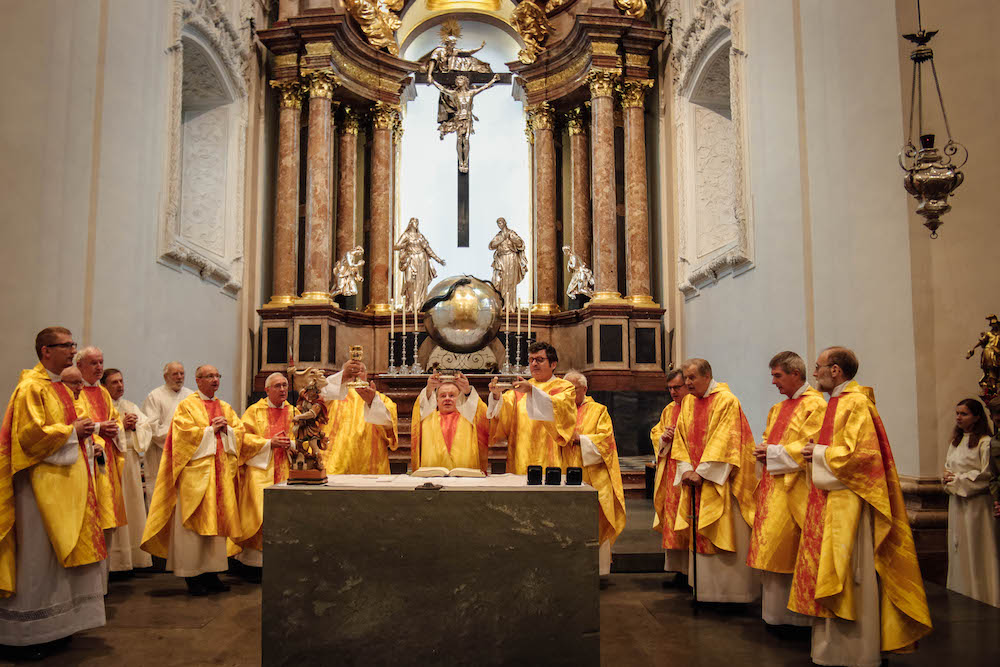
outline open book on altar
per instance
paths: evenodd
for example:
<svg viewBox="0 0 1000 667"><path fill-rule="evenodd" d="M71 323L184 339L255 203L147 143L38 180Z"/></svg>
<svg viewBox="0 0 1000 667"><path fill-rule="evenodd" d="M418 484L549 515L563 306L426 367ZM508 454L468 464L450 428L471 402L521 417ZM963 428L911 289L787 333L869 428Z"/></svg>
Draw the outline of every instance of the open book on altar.
<svg viewBox="0 0 1000 667"><path fill-rule="evenodd" d="M416 477L474 477L479 478L486 477L485 473L479 469L467 468L457 468L449 469L442 467L435 467L429 466L427 467L422 467L410 473L411 476Z"/></svg>

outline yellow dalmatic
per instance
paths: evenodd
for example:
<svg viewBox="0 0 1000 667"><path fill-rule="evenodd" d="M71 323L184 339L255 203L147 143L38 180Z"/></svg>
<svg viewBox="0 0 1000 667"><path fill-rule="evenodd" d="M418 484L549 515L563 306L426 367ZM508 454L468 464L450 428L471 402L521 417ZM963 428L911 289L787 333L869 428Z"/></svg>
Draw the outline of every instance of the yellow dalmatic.
<svg viewBox="0 0 1000 667"><path fill-rule="evenodd" d="M103 446L105 462L104 471L97 474L96 478L102 529L108 529L127 525L127 520L122 483L122 476L125 461L124 456L113 441L102 438L95 430L93 437L95 443ZM124 437L124 427L120 417L106 388L99 385L84 387L77 402L82 414L90 418L96 423L114 421L118 423L120 437Z"/></svg>
<svg viewBox="0 0 1000 667"><path fill-rule="evenodd" d="M552 406L551 422L532 418L529 413L527 395L511 390L504 392L498 415L490 420L490 444L507 439L507 472L525 476L528 465L539 465L543 467L563 467L560 449L570 443L576 426L577 415L574 384L554 376L545 382L539 382L533 379L529 380L530 384L550 397Z"/></svg>
<svg viewBox="0 0 1000 667"><path fill-rule="evenodd" d="M390 474L388 451L398 449L397 413L395 403L381 392L372 400L372 406L380 398L390 416L391 424L383 426L365 422L365 401L350 387L344 399L327 401L328 421L326 427L328 439L325 465L327 474Z"/></svg>
<svg viewBox="0 0 1000 667"><path fill-rule="evenodd" d="M414 405L410 429L411 445L411 467L413 471L421 467L469 468L487 471L488 459L489 421L486 417L486 405L474 393L464 400L474 403L446 415L442 415L436 408L425 418L421 418L424 397L423 391ZM474 415L471 422L467 415Z"/></svg>
<svg viewBox="0 0 1000 667"><path fill-rule="evenodd" d="M721 485L706 479L695 492L695 502L698 510L697 549L699 553L714 553L718 550L735 552L736 548L732 499L736 498L743 518L750 527L754 525L754 490L756 486L754 443L751 430L738 400L725 383L717 383L704 398L690 394L683 399L674 437L671 456L680 463L688 463L696 472L700 464L728 464L733 467ZM691 487L682 483L674 527L675 535L681 544L663 544L669 549L685 549L689 543L687 535L691 502Z"/></svg>
<svg viewBox="0 0 1000 667"><path fill-rule="evenodd" d="M179 500L183 511L181 521L186 528L202 536L222 536L237 539L241 537L241 526L236 497L237 458L243 438L243 424L229 405L220 399L204 400L197 391L180 402L174 413L169 434L166 440L141 547L153 555L166 559L170 542L171 518ZM210 421L217 416L223 416L232 431L227 440L230 446L225 446L222 434L210 432ZM208 450L211 454L200 456Z"/></svg>
<svg viewBox="0 0 1000 667"><path fill-rule="evenodd" d="M262 550L263 496L266 487L286 481L289 473L289 459L287 449L279 447L266 447L267 441L282 434L292 439L294 421L293 417L298 411L286 401L281 407L272 407L268 399L263 398L247 409L242 418L244 434L239 456L239 473L238 506L240 517L242 538L236 542L240 547Z"/></svg>
<svg viewBox="0 0 1000 667"><path fill-rule="evenodd" d="M562 449L564 468L569 466L582 467L584 481L597 489L600 508L599 525L599 543L614 542L624 529L626 522L626 512L623 486L612 422L606 407L587 396L577 410L577 431L582 438L587 438L600 453L601 461L590 465L584 465L581 444L571 443Z"/></svg>
<svg viewBox="0 0 1000 667"><path fill-rule="evenodd" d="M830 399L816 443L827 446L825 461L836 478L846 489L826 491L811 487L788 608L802 614L856 620L853 584L844 586L847 579L854 576L852 561L856 534L864 503L871 505L874 522L874 559L880 587L881 650L904 652L912 650L916 641L931 631L932 626L914 544L896 468L887 437L875 406L857 382L851 381L839 395Z"/></svg>
<svg viewBox="0 0 1000 667"><path fill-rule="evenodd" d="M99 520L96 491L85 446L80 444L80 453L75 462L68 466L45 463L45 459L59 451L69 440L77 415L72 393L60 383L53 383L42 364L21 372L19 382L8 403L0 433L0 598L15 594L16 567L15 502L13 488L13 475L26 469L48 535L57 558L65 568L99 562L108 556Z"/></svg>
<svg viewBox="0 0 1000 667"><path fill-rule="evenodd" d="M785 574L793 573L808 501L809 482L806 478L805 463L801 453L810 438L816 436L823 422L826 404L820 392L809 386L799 397L787 399L774 405L769 412L763 441L769 445L781 445L797 466L798 470L772 475L765 467L755 495L755 520L746 564L756 569Z"/></svg>
<svg viewBox="0 0 1000 667"><path fill-rule="evenodd" d="M681 403L671 402L662 410L659 422L651 428L650 437L657 463L654 481L654 491L653 502L655 514L653 529L665 535L665 543L674 543L673 528L680 497L680 487L674 485L677 463L669 454L661 455L661 437L668 427L675 427L680 413Z"/></svg>

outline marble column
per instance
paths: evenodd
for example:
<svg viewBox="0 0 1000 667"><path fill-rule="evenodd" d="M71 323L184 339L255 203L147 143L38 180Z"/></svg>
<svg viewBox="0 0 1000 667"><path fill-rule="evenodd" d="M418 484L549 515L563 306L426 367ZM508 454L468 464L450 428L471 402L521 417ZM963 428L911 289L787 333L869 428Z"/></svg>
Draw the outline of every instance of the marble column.
<svg viewBox="0 0 1000 667"><path fill-rule="evenodd" d="M272 252L273 270L272 295L266 307L281 307L295 302L296 289L299 186L301 103L303 90L299 81L295 80L272 81L271 85L279 90L281 97L278 124L278 137L274 232Z"/></svg>
<svg viewBox="0 0 1000 667"><path fill-rule="evenodd" d="M534 224L535 291L533 311L543 313L559 312L556 290L557 262L556 233L556 184L554 130L554 111L547 102L528 110L532 125L534 150L533 179L535 186Z"/></svg>
<svg viewBox="0 0 1000 667"><path fill-rule="evenodd" d="M357 148L359 121L357 112L350 107L345 107L339 140L339 161L337 211L336 248L335 259L340 259L356 245L356 223L355 219L357 170Z"/></svg>
<svg viewBox="0 0 1000 667"><path fill-rule="evenodd" d="M383 314L389 314L389 250L392 228L392 167L393 133L399 117L398 106L380 102L375 105L373 112L372 165L369 181L371 190L371 226L369 255L370 267L370 303L366 306L367 311Z"/></svg>
<svg viewBox="0 0 1000 667"><path fill-rule="evenodd" d="M311 303L330 303L332 236L330 165L331 102L335 78L330 70L315 70L306 75L309 82L309 99L306 192L306 227L304 288L301 301Z"/></svg>
<svg viewBox="0 0 1000 667"><path fill-rule="evenodd" d="M590 170L586 129L583 109L579 107L567 114L566 120L570 139L570 151L572 175L572 245L574 253L586 264L588 268L592 267L592 236Z"/></svg>
<svg viewBox="0 0 1000 667"><path fill-rule="evenodd" d="M626 254L627 261L626 274L627 300L637 307L659 308L650 295L649 231L644 109L645 92L652 87L652 81L647 79L627 79L621 83L621 98L624 117L625 219Z"/></svg>
<svg viewBox="0 0 1000 667"><path fill-rule="evenodd" d="M591 96L592 201L593 205L593 217L595 290L592 302L621 302L621 295L617 290L618 280L617 253L617 226L615 180L613 92L618 73L612 70L592 70L588 77Z"/></svg>

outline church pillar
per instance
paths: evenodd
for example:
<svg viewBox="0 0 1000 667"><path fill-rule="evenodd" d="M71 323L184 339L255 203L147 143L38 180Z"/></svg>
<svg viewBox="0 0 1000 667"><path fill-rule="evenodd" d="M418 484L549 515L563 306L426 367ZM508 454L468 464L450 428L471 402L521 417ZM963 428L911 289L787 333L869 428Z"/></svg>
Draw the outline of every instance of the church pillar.
<svg viewBox="0 0 1000 667"><path fill-rule="evenodd" d="M624 116L625 222L626 254L626 278L627 298L634 306L659 308L650 295L649 237L648 204L644 115L644 100L647 89L652 88L652 81L647 79L625 79L621 85L621 97Z"/></svg>
<svg viewBox="0 0 1000 667"><path fill-rule="evenodd" d="M339 140L339 160L336 245L335 259L339 260L356 245L356 224L355 219L356 201L358 118L357 112L349 107L345 107Z"/></svg>
<svg viewBox="0 0 1000 667"><path fill-rule="evenodd" d="M371 191L371 226L369 256L370 266L370 302L365 310L377 313L389 313L389 264L392 223L392 173L393 129L398 121L398 106L379 102L373 107L372 172L369 180Z"/></svg>
<svg viewBox="0 0 1000 667"><path fill-rule="evenodd" d="M535 291L533 311L543 313L559 312L556 291L557 259L556 236L556 187L554 129L554 113L549 103L542 103L529 111L533 131L535 200L534 212L535 216L534 234L535 238Z"/></svg>
<svg viewBox="0 0 1000 667"><path fill-rule="evenodd" d="M332 91L336 81L332 71L323 69L303 72L309 83L308 145L307 151L305 269L302 302L330 303L332 224L330 190L330 147Z"/></svg>
<svg viewBox="0 0 1000 667"><path fill-rule="evenodd" d="M595 290L592 302L619 301L622 295L617 290L618 281L617 256L617 222L616 209L613 102L612 94L618 74L613 70L592 70L588 78L591 95L591 129L593 217Z"/></svg>
<svg viewBox="0 0 1000 667"><path fill-rule="evenodd" d="M582 107L578 107L567 115L567 125L570 138L571 167L572 171L572 245L574 253L586 264L588 268L592 268L592 231L590 185L590 170L586 130Z"/></svg>
<svg viewBox="0 0 1000 667"><path fill-rule="evenodd" d="M271 85L280 91L280 108L279 112L274 230L274 239L272 251L273 271L272 295L267 306L278 307L293 303L296 296L296 276L299 188L301 105L302 93L301 85L297 78L292 80L272 81Z"/></svg>

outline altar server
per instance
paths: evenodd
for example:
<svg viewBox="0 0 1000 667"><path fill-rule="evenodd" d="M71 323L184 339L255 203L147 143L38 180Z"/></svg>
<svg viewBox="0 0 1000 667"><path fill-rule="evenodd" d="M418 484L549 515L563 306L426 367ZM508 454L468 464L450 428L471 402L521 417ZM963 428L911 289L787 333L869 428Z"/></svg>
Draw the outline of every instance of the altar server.
<svg viewBox="0 0 1000 667"><path fill-rule="evenodd" d="M321 393L322 400L326 401L328 421L326 427L328 439L325 464L327 474L390 474L389 452L398 449L397 416L395 403L385 395L376 391L373 381L355 388L349 386L353 381L367 382L367 370L363 362L349 359L343 366L341 371L329 377Z"/></svg>
<svg viewBox="0 0 1000 667"><path fill-rule="evenodd" d="M72 392L59 381L59 373L72 364L75 347L70 330L61 327L48 327L36 335L35 349L39 362L33 369L23 371L8 404L0 433L0 598L0 644L22 647L17 657L38 660L59 647L63 640L79 631L105 625L104 576L101 564L107 555L99 517L90 437L96 427L91 419L77 412Z"/></svg>
<svg viewBox="0 0 1000 667"><path fill-rule="evenodd" d="M166 442L141 548L154 555L167 560L166 567L185 579L190 593L197 596L226 591L230 588L218 579L217 573L228 569L226 538L236 539L242 536L235 489L238 456L243 437L243 424L227 403L215 397L222 377L214 366L204 365L195 370L198 391L180 402L175 412Z"/></svg>
<svg viewBox="0 0 1000 667"><path fill-rule="evenodd" d="M463 373L458 373L453 380L442 381L440 375L435 373L429 379L414 405L411 423L411 469L416 470L421 467L470 468L486 472L488 465L488 451L489 423L486 417L486 407Z"/></svg>
<svg viewBox="0 0 1000 667"><path fill-rule="evenodd" d="M562 449L564 467L582 467L583 481L598 490L599 512L599 569L601 575L608 575L610 571L612 546L625 527L626 515L624 492L612 422L606 407L587 395L588 379L579 371L570 371L563 378L573 384L577 411L577 422L571 443Z"/></svg>
<svg viewBox="0 0 1000 667"><path fill-rule="evenodd" d="M178 404L193 393L191 389L184 386L185 374L184 366L180 362L175 361L165 364L163 371L164 384L152 390L146 398L142 406L142 412L149 419L152 433L149 447L144 455L145 491L147 507L151 501L166 439L170 431L172 417Z"/></svg>
<svg viewBox="0 0 1000 667"><path fill-rule="evenodd" d="M819 388L830 396L821 428L814 441L803 448L802 457L811 464L812 483L795 567L789 610L818 617L812 630L812 660L819 665L880 665L881 652L906 652L914 649L916 641L931 631L931 622L903 496L889 443L875 405L853 379L858 371L858 359L848 348L832 347L820 353L814 373Z"/></svg>
<svg viewBox="0 0 1000 667"><path fill-rule="evenodd" d="M785 398L770 408L762 442L754 449L761 473L755 496L755 518L747 562L750 567L760 570L763 587L762 604L762 618L770 625L810 626L812 618L787 610L797 551L804 521L809 489L802 452L810 437L815 436L822 424L826 404L821 394L806 383L806 365L799 355L789 350L775 355L769 363L772 383Z"/></svg>
<svg viewBox="0 0 1000 667"><path fill-rule="evenodd" d="M557 349L545 341L537 341L528 348L529 368L532 376L530 380L517 379L512 389L501 394L496 376L491 382L487 416L490 420L490 444L503 440L507 442L507 472L525 476L529 465L538 465L544 467L563 467L561 448L571 443L577 420L577 411L573 384L554 375L558 360Z"/></svg>
<svg viewBox="0 0 1000 667"><path fill-rule="evenodd" d="M679 534L673 530L680 497L680 486L673 483L676 476L677 461L671 457L671 453L676 425L683 399L689 393L680 368L667 372L667 387L672 400L661 412L659 422L650 429L650 438L656 458L656 469L654 481L653 503L655 512L653 529L663 534L662 545L665 550L664 571L676 572L686 575L688 571L689 545L687 533Z"/></svg>

